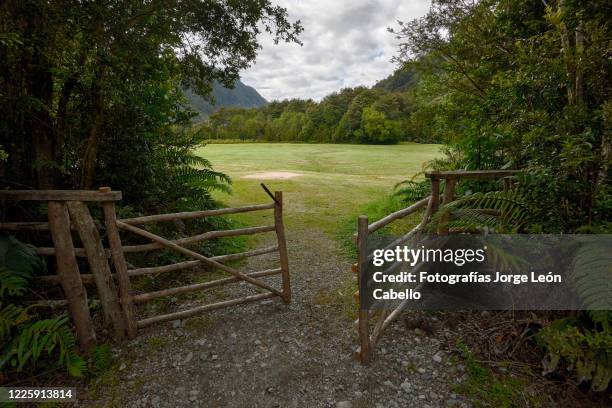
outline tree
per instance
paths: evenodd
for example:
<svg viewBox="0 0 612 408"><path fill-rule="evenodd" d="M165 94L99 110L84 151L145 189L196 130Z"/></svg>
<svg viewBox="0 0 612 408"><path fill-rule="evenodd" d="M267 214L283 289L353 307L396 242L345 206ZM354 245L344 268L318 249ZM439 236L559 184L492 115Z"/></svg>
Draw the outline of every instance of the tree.
<svg viewBox="0 0 612 408"><path fill-rule="evenodd" d="M604 114L609 99L611 64L605 56L610 48L611 35L606 1L576 2L562 0L542 2L518 0L492 0L473 2L435 1L428 15L408 23L401 23L395 32L402 43L396 61L418 70L422 77L417 90L417 110L412 117L421 119L420 128L441 134L449 145L448 167L469 169L501 167L524 168L556 194L541 191L543 203L541 217L554 230L572 231L582 226L605 221L610 194L608 167L610 160L610 135Z"/></svg>
<svg viewBox="0 0 612 408"><path fill-rule="evenodd" d="M367 107L363 109L362 120L362 127L363 127L361 140L363 143L378 144L388 144L397 143L401 134L401 128L399 122L394 120L388 119L384 113L379 111L373 107Z"/></svg>
<svg viewBox="0 0 612 408"><path fill-rule="evenodd" d="M2 141L10 157L3 169L5 177L27 185L48 188L75 184L83 188L92 187L102 147L110 133L120 134L123 128L130 128L134 132L155 132L149 121L156 121L158 127L186 123L180 111L182 102L176 90L187 85L202 95L209 94L214 79L229 87L238 77L239 71L249 66L255 58L259 45L257 37L262 30L272 33L277 40L298 42L297 36L302 29L300 24L288 22L286 10L266 0L229 1L173 0L107 0L93 2L10 0L0 4L0 24L3 33L0 39L0 53L3 57L0 72L1 121ZM136 116L125 117L126 123L117 123L118 129L109 130L107 125L121 108L129 108ZM162 94L174 96L169 105L158 98ZM149 101L157 101L160 105L150 106ZM139 105L143 110L130 109ZM149 93L140 92L143 86ZM131 143L127 137L122 143Z"/></svg>

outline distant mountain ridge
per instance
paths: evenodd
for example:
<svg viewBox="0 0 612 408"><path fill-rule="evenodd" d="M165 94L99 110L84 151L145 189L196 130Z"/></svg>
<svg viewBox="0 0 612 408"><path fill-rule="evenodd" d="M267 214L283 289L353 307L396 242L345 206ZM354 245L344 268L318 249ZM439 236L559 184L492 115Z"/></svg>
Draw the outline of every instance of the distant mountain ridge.
<svg viewBox="0 0 612 408"><path fill-rule="evenodd" d="M418 80L417 76L414 71L408 68L400 68L395 71L387 77L377 82L372 88L379 89L383 89L390 92L402 92L407 90L414 86Z"/></svg>
<svg viewBox="0 0 612 408"><path fill-rule="evenodd" d="M249 108L265 106L268 102L252 87L245 84L238 80L233 89L226 88L216 82L213 85L212 95L214 99L214 104L195 94L192 90L186 89L185 94L190 103L191 107L199 114L195 120L199 122L221 107L236 107Z"/></svg>

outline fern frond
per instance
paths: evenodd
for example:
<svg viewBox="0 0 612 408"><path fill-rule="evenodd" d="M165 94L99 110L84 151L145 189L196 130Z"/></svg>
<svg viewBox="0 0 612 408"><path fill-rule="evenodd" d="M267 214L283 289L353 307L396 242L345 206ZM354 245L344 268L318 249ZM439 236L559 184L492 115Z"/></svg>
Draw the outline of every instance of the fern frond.
<svg viewBox="0 0 612 408"><path fill-rule="evenodd" d="M408 180L404 180L398 183L394 187L394 196L398 196L404 201L408 203L415 202L429 195L431 191L431 186L429 181L425 180L418 182L413 181L412 178Z"/></svg>
<svg viewBox="0 0 612 408"><path fill-rule="evenodd" d="M570 274L573 283L579 297L586 307L592 310L607 311L612 310L612 253L606 245L596 240L587 240L577 250L574 255L572 268ZM609 314L597 313L592 313L591 316L595 322L604 325L609 325L610 320L604 320L609 318Z"/></svg>
<svg viewBox="0 0 612 408"><path fill-rule="evenodd" d="M494 231L507 230L515 232L522 228L528 221L532 211L531 206L520 190L509 190L507 191L496 191L485 193L477 193L463 197L442 206L432 218L431 228L452 227L475 230L489 229ZM443 226L441 222L447 218Z"/></svg>
<svg viewBox="0 0 612 408"><path fill-rule="evenodd" d="M65 314L54 318L38 320L24 328L12 341L0 361L0 370L9 361L13 361L18 371L22 370L27 364L33 364L41 358L44 351L48 357L54 356L57 366L64 366L70 375L77 377L82 376L85 368L85 362L77 353L75 338L68 325L68 318Z"/></svg>
<svg viewBox="0 0 612 408"><path fill-rule="evenodd" d="M14 271L8 271L5 267L0 267L0 299L5 297L5 295L14 296L21 296L26 293L30 281L29 277L25 276Z"/></svg>
<svg viewBox="0 0 612 408"><path fill-rule="evenodd" d="M12 304L8 304L8 305L1 309L0 310L0 340L8 337L10 333L12 328L17 326L27 321L29 317L27 313L27 309Z"/></svg>
<svg viewBox="0 0 612 408"><path fill-rule="evenodd" d="M112 362L112 355L111 350L109 346L105 344L95 346L91 352L91 356L93 368L94 372L100 372L105 370L111 366Z"/></svg>
<svg viewBox="0 0 612 408"><path fill-rule="evenodd" d="M45 265L41 259L36 254L33 248L19 241L11 235L5 234L0 234L0 300L6 296L21 296L26 292L33 275L45 270Z"/></svg>

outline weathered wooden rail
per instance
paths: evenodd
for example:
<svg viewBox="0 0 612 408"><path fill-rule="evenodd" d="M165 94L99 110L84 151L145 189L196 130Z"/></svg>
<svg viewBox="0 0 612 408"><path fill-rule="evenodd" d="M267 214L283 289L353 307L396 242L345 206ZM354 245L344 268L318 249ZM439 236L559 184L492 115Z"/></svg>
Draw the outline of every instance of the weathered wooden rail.
<svg viewBox="0 0 612 408"><path fill-rule="evenodd" d="M50 301L54 305L67 305L74 324L78 342L83 349L88 350L95 343L96 337L89 310L85 285L95 283L105 320L113 326L115 338L135 337L138 330L156 323L185 318L207 311L280 296L286 303L291 301L290 277L283 219L283 199L281 191L272 196L273 202L242 207L153 215L117 220L115 202L122 199L121 193L105 187L98 191L36 190L0 190L0 200L24 200L47 201L48 209L48 222L0 222L0 230L15 231L50 231L53 247L40 247L35 249L39 255L56 257L57 274L35 277L39 283L60 285L66 298ZM145 230L142 226L152 223L193 219L273 209L274 219L273 225L205 232L192 236L170 240ZM191 309L137 320L136 305L165 296L172 296L231 284L246 281L265 293L199 306ZM230 273L230 277L146 293L132 293L131 279L140 276L178 271L199 266L204 266ZM277 244L269 247L225 255L208 257L185 247L191 244L222 237L259 234L275 231ZM168 265L129 269L124 254L146 252L160 249L170 249L192 259ZM279 252L280 268L247 273L241 272L227 265L227 262L265 254ZM120 229L147 239L152 243L134 245L122 245ZM94 203L102 206L103 223L93 220L86 203ZM282 275L282 289L277 289L257 278L274 275ZM76 257L87 257L90 273L81 273ZM77 233L83 248L74 248L73 231ZM109 247L104 247L100 232L104 227Z"/></svg>
<svg viewBox="0 0 612 408"><path fill-rule="evenodd" d="M437 171L425 172L431 183L431 195L405 208L390 214L375 222L369 223L368 217L363 215L358 218L356 240L358 257L356 262L353 266L353 272L357 273L358 291L354 294L358 301L359 311L355 326L359 339L359 347L356 351L357 358L365 365L370 363L375 347L385 331L401 314L408 304L409 300L403 302L393 310L369 310L364 307L365 303L361 296L366 266L372 259L373 254L368 250L367 243L370 235L395 221L402 219L421 210L425 209L421 220L418 225L389 244L385 249L392 248L404 244L423 231L433 215L438 211L440 203L444 204L454 201L456 182L462 178L503 178L505 190L509 185L509 178L515 175L519 171L511 170L482 170L478 171ZM443 193L440 192L441 179L445 181ZM449 230L443 227L438 233L447 234ZM374 322L372 329L370 322ZM422 265L416 265L416 269Z"/></svg>

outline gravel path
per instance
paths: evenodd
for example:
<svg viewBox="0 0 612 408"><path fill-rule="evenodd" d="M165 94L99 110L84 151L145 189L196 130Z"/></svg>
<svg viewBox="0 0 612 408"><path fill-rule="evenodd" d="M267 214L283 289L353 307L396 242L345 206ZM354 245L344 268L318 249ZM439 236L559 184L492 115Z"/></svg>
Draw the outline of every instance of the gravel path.
<svg viewBox="0 0 612 408"><path fill-rule="evenodd" d="M337 243L319 230L287 231L287 233L294 301L289 305L273 300L216 311L201 317L156 326L116 351L118 358L117 369L105 374L80 395L89 398L78 405L85 406L153 407L423 407L469 406L466 402L452 392L452 386L463 377L463 366L453 364L436 339L428 337L421 329L412 330L400 319L383 338L371 366L364 368L352 357L357 341L345 295L337 291L352 291L345 282L354 278L350 271L351 259L339 252ZM274 256L252 258L246 267L254 271L274 267L278 261ZM248 284L236 284L226 294L235 296L254 292ZM266 280L279 285L278 276Z"/></svg>

